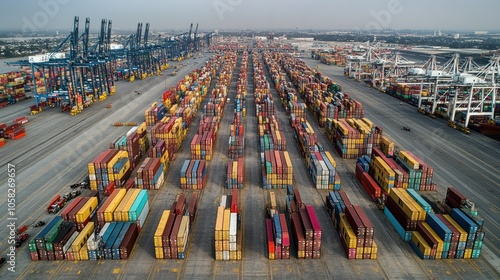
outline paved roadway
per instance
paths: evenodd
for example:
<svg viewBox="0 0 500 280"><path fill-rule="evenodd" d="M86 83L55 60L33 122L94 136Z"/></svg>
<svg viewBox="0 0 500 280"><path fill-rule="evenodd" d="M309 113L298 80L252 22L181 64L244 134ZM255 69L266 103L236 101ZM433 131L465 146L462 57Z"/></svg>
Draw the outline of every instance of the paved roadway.
<svg viewBox="0 0 500 280"><path fill-rule="evenodd" d="M320 143L335 156L343 186L353 203L361 205L375 226L375 238L380 247L377 261L347 261L333 226L322 206L322 201L327 192L314 189L282 106L276 101L277 114L286 137L288 150L294 165L294 181L305 202L314 205L324 232L322 260L298 260L293 252L290 260L268 261L266 254L264 223L266 202L269 191L262 189L257 138L257 122L252 94L252 62L250 58L247 104L245 156L246 182L240 196L244 237L243 261L214 261L213 244L213 232L216 208L222 195L227 193L223 186L227 161L227 142L232 115L236 78L233 77L229 94L231 101L226 105L214 149L213 159L208 163L208 181L199 201L198 214L190 236L186 260L155 260L152 237L163 209L169 208L179 191L179 172L183 161L190 157L190 141L194 135L201 112L193 122L185 141L168 171L165 185L161 190L150 192L152 209L130 258L126 261L30 262L26 244L17 252L16 273L9 273L4 266L0 271L1 279L72 279L83 278L110 279L241 279L245 278L262 279L314 279L338 277L342 279L458 279L483 278L498 279L498 239L494 233L498 230L498 220L494 214L498 212L498 174L492 171L499 166L493 161L499 158L499 143L474 133L468 136L448 129L443 121L426 118L407 105L400 107L398 101L341 76L343 69L322 65L322 69L365 105L366 115L397 141L399 148L412 150L436 168L436 179L441 187L437 197L444 198L444 186L451 184L461 189L477 203L486 221L486 246L479 260L456 260L424 261L419 259L407 243L402 242L385 217L370 201L354 176L354 160L344 160L339 158L314 120L309 116L309 121L318 135ZM6 164L16 164L18 224L31 223L39 219L50 220L43 210L47 201L57 192L63 193L69 189L68 185L81 179L86 173L86 165L113 140L127 131L125 127L112 127L111 123L118 121L142 121L144 109L160 97L161 92L175 83L197 65L206 60L189 60L190 65L178 71L178 76L153 77L132 83L119 82L117 94L72 117L53 110L31 117L27 127L28 135L21 140L11 141L1 150L0 192L6 193ZM6 254L8 230L2 226L0 233L0 254ZM0 217L3 221L7 220L6 196L1 196L0 201L3 206ZM285 190L275 190L280 207L284 209ZM412 133L403 132L399 127L409 123ZM133 91L140 88L144 94L137 96ZM306 60L311 66L316 66L318 61ZM469 172L475 176L460 176ZM184 191L188 198L192 191ZM112 102L113 109L105 108ZM398 112L391 112L395 106ZM428 131L438 135L430 136Z"/></svg>

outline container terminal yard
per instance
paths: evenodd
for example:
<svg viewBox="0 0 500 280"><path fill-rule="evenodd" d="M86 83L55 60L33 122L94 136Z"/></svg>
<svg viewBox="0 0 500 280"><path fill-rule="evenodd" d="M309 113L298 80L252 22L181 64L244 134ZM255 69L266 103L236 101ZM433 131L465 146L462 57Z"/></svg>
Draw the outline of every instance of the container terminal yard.
<svg viewBox="0 0 500 280"><path fill-rule="evenodd" d="M426 246L403 240L381 207L372 200L356 176L357 157L342 157L310 110L287 111L282 104L279 87L275 87L276 73L280 71L287 86L293 80L285 71L290 64L278 62L279 53L290 51L286 46L270 42L263 44L243 39L237 44L220 40L180 61L169 62L168 68L161 70L162 75L152 75L144 79L116 81L114 94L72 116L55 108L45 110L29 117L29 122L24 125L26 136L9 142L1 148L0 164L16 166L10 174L15 173L15 227L27 225L28 240L15 251L15 273L8 272L8 262L0 270L1 279L74 279L78 278L157 279L278 279L291 278L334 279L500 279L498 205L499 167L500 149L497 141L475 132L466 134L448 127L445 120L423 116L412 106L344 75L344 67L326 65L311 58L304 58L305 64L338 84L342 91L361 104L364 115L395 142L395 150L412 152L434 169L435 191L420 192L433 207L432 211L442 211L437 202L446 199L448 187L453 187L473 202L484 222L484 239L478 258L465 257L430 259L430 249L420 257L417 251ZM69 185L82 182L89 174L88 166L117 139L129 132L132 126L115 126L113 123L144 122L146 110L155 102L164 104L164 92L179 84L180 80L190 80L193 70L211 66L214 72L206 92L220 90L218 95L202 97L177 151L171 151L159 189L147 189L149 213L142 223L135 245L127 258L91 260L90 254L77 260L59 259L50 261L42 258L40 248L34 250L40 260L33 260L33 251L28 243L45 229L31 226L38 221L49 222L64 211L48 215L47 207L55 195L72 191ZM297 252L296 235L289 220L290 256L272 260L270 247L286 241L269 240L266 231L267 212L272 204L271 193L275 196L279 213L288 213L287 188L264 188L263 176L273 186L279 185L263 174L259 125L259 119L272 112L281 130L293 170L292 183L282 183L298 191L304 204L312 206L320 226L320 254L312 255L314 259L301 258ZM314 132L318 144L333 157L335 172L340 180L340 188L354 205L359 205L372 225L378 252L371 251L370 257L358 260L348 258L332 217L325 208L331 189L319 189L312 177L296 132L290 124L292 115L302 119L301 123ZM235 191L228 188L227 170L230 145L236 118L244 131L244 172L242 188L237 190L238 236L241 240L241 260L236 255L228 261L217 260L217 218L221 197L231 195L235 204ZM156 232L165 210L175 209L172 205L182 192L189 201L193 193L198 194L197 211L191 224L182 257L161 258L156 251ZM200 153L193 152L193 140L202 129L200 121L208 116L219 116L215 140ZM206 160L206 180L197 187L183 188L184 162L190 159ZM27 113L25 102L1 108L0 122L8 122ZM10 228L2 227L0 243L0 254L8 257ZM2 190L7 191L8 173L1 172ZM99 223L97 215L92 214L86 224ZM148 125L147 133L151 147L153 125ZM0 216L7 222L10 213L4 210ZM262 80L263 76L270 86L268 94ZM221 93L221 83L227 86L227 95ZM8 205L8 197L2 195L1 204ZM101 205L107 202L101 189ZM130 177L136 177L138 165ZM296 102L306 102L298 95Z"/></svg>

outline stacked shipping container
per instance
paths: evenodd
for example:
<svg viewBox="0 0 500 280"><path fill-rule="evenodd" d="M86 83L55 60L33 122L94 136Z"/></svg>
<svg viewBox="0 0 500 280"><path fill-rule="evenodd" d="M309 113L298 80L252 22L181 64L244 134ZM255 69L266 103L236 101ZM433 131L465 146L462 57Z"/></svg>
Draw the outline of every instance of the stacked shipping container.
<svg viewBox="0 0 500 280"><path fill-rule="evenodd" d="M268 206L268 210L269 218L266 219L266 230L268 253L268 258L272 260L277 259L290 259L290 245L291 241L288 222L284 214L280 214L277 208L277 204L274 192L270 191L270 200Z"/></svg>
<svg viewBox="0 0 500 280"><path fill-rule="evenodd" d="M222 196L220 205L217 210L215 229L215 260L242 260L242 229L238 204L238 189L233 189L231 195L225 196L227 195Z"/></svg>
<svg viewBox="0 0 500 280"><path fill-rule="evenodd" d="M162 164L159 158L151 158L147 157L140 166L137 171L137 175L135 179L135 187L141 189L160 189L164 182L164 172L165 168L163 162Z"/></svg>
<svg viewBox="0 0 500 280"><path fill-rule="evenodd" d="M154 235L155 257L158 259L184 259L187 248L188 241L190 230L196 214L197 193L193 193L188 207L187 204L185 194L178 195L170 210L164 210Z"/></svg>
<svg viewBox="0 0 500 280"><path fill-rule="evenodd" d="M374 239L374 228L361 207L352 205L347 196L344 192L340 191L341 192L330 192L326 199L326 207L336 229L348 259L377 259L378 247Z"/></svg>
<svg viewBox="0 0 500 280"><path fill-rule="evenodd" d="M207 173L206 166L206 160L185 160L180 172L180 184L181 188L185 189L189 188L190 189L202 189L207 181L206 177Z"/></svg>
<svg viewBox="0 0 500 280"><path fill-rule="evenodd" d="M233 189L242 189L244 184L244 175L245 171L244 164L244 160L243 158L239 158L236 160L230 160L228 163L226 183L226 188Z"/></svg>
<svg viewBox="0 0 500 280"><path fill-rule="evenodd" d="M262 168L263 184L263 188L269 189L274 188L285 188L293 184L293 168L291 160L287 151L265 151L262 160Z"/></svg>
<svg viewBox="0 0 500 280"><path fill-rule="evenodd" d="M308 168L313 181L314 185L317 189L323 189L340 190L340 178L335 171L336 163L331 155L328 151L323 151L319 152L310 152L307 161Z"/></svg>
<svg viewBox="0 0 500 280"><path fill-rule="evenodd" d="M290 215L292 233L294 236L298 258L313 259L319 259L321 256L321 248L322 230L314 209L311 205L307 205L303 203L298 190L288 186L286 200L287 206L287 210Z"/></svg>
<svg viewBox="0 0 500 280"><path fill-rule="evenodd" d="M327 126L328 134L338 153L344 158L356 158L363 155L370 155L372 151L372 148L379 145L382 133L382 129L376 126L369 120L365 118L359 119L343 119L337 120L328 118L326 122Z"/></svg>
<svg viewBox="0 0 500 280"><path fill-rule="evenodd" d="M129 159L129 153L126 151L114 149L109 149L99 154L93 161L88 164L88 170L90 186L92 190L103 190L113 182L116 187L120 187L124 186L126 181L131 176L131 162Z"/></svg>

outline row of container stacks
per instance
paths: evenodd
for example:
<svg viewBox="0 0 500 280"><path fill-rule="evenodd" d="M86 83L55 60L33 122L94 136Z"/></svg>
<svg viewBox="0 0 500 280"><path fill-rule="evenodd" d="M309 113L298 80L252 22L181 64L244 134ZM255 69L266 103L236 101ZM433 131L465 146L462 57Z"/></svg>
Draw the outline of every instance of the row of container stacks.
<svg viewBox="0 0 500 280"><path fill-rule="evenodd" d="M327 134L329 139L334 145L336 150L342 158L356 158L363 155L370 155L372 151L372 148L378 146L381 140L382 130L380 127L376 126L367 118L362 118L360 119L342 119L338 120L334 119L327 119Z"/></svg>
<svg viewBox="0 0 500 280"><path fill-rule="evenodd" d="M233 121L230 127L229 146L228 157L234 161L238 160L239 158L244 156L244 147L245 141L244 132L244 126L242 122L242 117L246 117L246 100L248 81L248 52L244 51L241 59L241 63L240 70L236 87L236 94L234 100L234 116Z"/></svg>
<svg viewBox="0 0 500 280"><path fill-rule="evenodd" d="M273 98L270 91L270 85L265 76L262 63L260 59L258 54L252 52L252 57L254 72L254 98L256 109L256 114L257 118L269 118L275 115L276 112L274 103Z"/></svg>
<svg viewBox="0 0 500 280"><path fill-rule="evenodd" d="M245 158L241 157L236 160L229 160L227 169L226 184L226 188L231 189L242 189L244 185L244 179L245 181L244 174L245 174L244 159Z"/></svg>
<svg viewBox="0 0 500 280"><path fill-rule="evenodd" d="M294 100L292 100L288 102L288 110L291 116L295 118L301 119L305 119L306 117L306 108L307 108L306 104L298 102Z"/></svg>
<svg viewBox="0 0 500 280"><path fill-rule="evenodd" d="M389 220L403 240L410 243L411 246L422 259L467 258L478 258L480 254L483 243L484 237L483 227L484 221L475 215L475 213L458 208L450 208L449 214L434 214L429 206L425 205L426 201L412 189L393 189L387 200L384 211Z"/></svg>
<svg viewBox="0 0 500 280"><path fill-rule="evenodd" d="M246 100L248 81L247 82L248 70L248 52L244 51L242 55L241 62L240 71L238 75L238 80L236 86L236 94L234 102L234 113L240 113L244 118L246 115Z"/></svg>
<svg viewBox="0 0 500 280"><path fill-rule="evenodd" d="M226 87L222 87L220 84L216 84L214 88L210 94L209 95L208 100L204 107L203 106L203 111L202 111L204 116L218 117L221 118L223 113L223 109L226 103L227 89Z"/></svg>
<svg viewBox="0 0 500 280"><path fill-rule="evenodd" d="M306 205L302 200L298 190L288 186L287 191L286 202L287 210L290 216L292 233L294 237L295 245L297 249L297 258L313 259L317 259L321 258L322 232L321 226L318 219L315 211L312 205Z"/></svg>
<svg viewBox="0 0 500 280"><path fill-rule="evenodd" d="M135 126L130 129L124 136L121 136L110 144L109 147L111 149L115 149L129 152L128 153L130 163L130 167L132 170L136 168L142 159L146 154L150 146L147 131L146 123L142 122L139 126Z"/></svg>
<svg viewBox="0 0 500 280"><path fill-rule="evenodd" d="M171 156L169 152L167 143L163 140L162 139L155 141L156 143L148 149L147 156L150 158L158 158L160 159L160 163L162 163L164 168L164 172L166 172L167 168L168 167L170 162Z"/></svg>
<svg viewBox="0 0 500 280"><path fill-rule="evenodd" d="M310 152L322 151L322 147L318 143L318 139L312 127L308 121L304 119L298 119L290 118L290 122L292 127L294 131L294 137L297 141L299 145L299 148L303 157L306 158Z"/></svg>
<svg viewBox="0 0 500 280"><path fill-rule="evenodd" d="M15 71L7 73L0 74L0 108L7 106L9 104L13 104L17 102L27 98L24 92L31 91L33 83L33 78L32 74L31 69L29 70ZM37 79L39 81L41 74L38 74Z"/></svg>
<svg viewBox="0 0 500 280"><path fill-rule="evenodd" d="M97 211L97 222L100 228L106 223L113 222L131 222L136 223L141 229L145 221L150 210L147 190L135 189L115 189L99 208Z"/></svg>
<svg viewBox="0 0 500 280"><path fill-rule="evenodd" d="M213 147L216 137L217 128L219 124L219 117L205 117L200 120L200 124L197 132L192 139L190 148L191 152L191 160L211 160L213 151Z"/></svg>
<svg viewBox="0 0 500 280"><path fill-rule="evenodd" d="M186 196L183 194L178 195L176 200L172 205L171 209L163 211L161 218L155 232L154 237L155 257L158 259L184 259L187 248L189 234L196 215L198 195L197 193L192 193L189 205L187 205Z"/></svg>
<svg viewBox="0 0 500 280"><path fill-rule="evenodd" d="M262 167L263 188L267 189L286 188L293 185L293 166L289 155L287 151L273 151L269 150L261 153Z"/></svg>
<svg viewBox="0 0 500 280"><path fill-rule="evenodd" d="M330 52L319 50L312 50L311 54L311 58L313 58L325 64L333 66L345 66L346 64L346 56L340 53L336 50Z"/></svg>
<svg viewBox="0 0 500 280"><path fill-rule="evenodd" d="M279 53L265 54L267 64L270 69L277 67L271 61L276 59L284 69L291 81L299 90L299 92L321 127L325 126L327 117L336 119L345 118L360 118L364 117L364 110L361 103L350 98L349 94L340 92L340 86L327 77L307 66L304 61L298 59L288 54ZM280 85L280 89L285 90L286 87ZM296 100L289 97L287 101Z"/></svg>
<svg viewBox="0 0 500 280"><path fill-rule="evenodd" d="M185 160L181 168L180 173L180 187L183 189L201 189L205 186L207 179L207 166L205 160Z"/></svg>
<svg viewBox="0 0 500 280"><path fill-rule="evenodd" d="M261 153L267 150L275 150L284 151L287 149L285 136L277 119L274 115L270 117L258 117L258 125L260 148Z"/></svg>
<svg viewBox="0 0 500 280"><path fill-rule="evenodd" d="M139 189L160 189L164 182L164 176L166 169L165 163L161 163L161 158L151 158L147 157L139 167L137 173L135 180L135 187Z"/></svg>
<svg viewBox="0 0 500 280"><path fill-rule="evenodd" d="M244 132L244 126L241 122L241 113L235 113L233 124L230 125L229 146L228 153L228 157L233 160L236 160L244 156L245 139Z"/></svg>
<svg viewBox="0 0 500 280"><path fill-rule="evenodd" d="M220 62L217 60L221 58L219 55L215 55L200 69L196 69L191 72L182 79L178 81L177 85L165 91L162 95L162 104L155 102L146 110L145 114L147 125L150 126L154 125L161 121L166 122L164 119L165 116L173 116L182 117L183 121L183 129L187 128L198 109L201 103L201 99L206 95L213 76L216 74L216 69L220 68Z"/></svg>
<svg viewBox="0 0 500 280"><path fill-rule="evenodd" d="M387 217L393 216L397 221L399 226L395 226L402 239L408 242L411 240L411 232L415 230L416 226L419 221L426 221L427 213L433 213L433 210L429 207L427 202L416 192L414 190L408 189L394 188L390 193L385 202L384 212Z"/></svg>
<svg viewBox="0 0 500 280"><path fill-rule="evenodd" d="M242 229L240 212L238 206L238 189L233 189L230 195L226 195L222 196L220 205L218 205L215 228L215 260L242 260Z"/></svg>
<svg viewBox="0 0 500 280"><path fill-rule="evenodd" d="M72 221L77 230L77 231L81 231L91 219L91 216L95 211L100 202L96 192L92 194L92 196L81 196L77 197L61 212L61 216L64 221Z"/></svg>
<svg viewBox="0 0 500 280"><path fill-rule="evenodd" d="M107 223L97 232L92 233L88 239L87 244L82 246L83 254L80 254L80 260L97 260L101 259L114 260L125 260L130 256L139 234L139 228L136 223L128 222L110 222L112 223ZM85 249L87 249L88 259L85 258Z"/></svg>
<svg viewBox="0 0 500 280"><path fill-rule="evenodd" d="M418 96L420 95L420 91L421 85L412 85L393 83L388 83L385 88L385 92L388 94L405 101L410 101L413 97L418 100ZM422 91L422 96L426 97L428 94L428 88L423 88Z"/></svg>
<svg viewBox="0 0 500 280"><path fill-rule="evenodd" d="M374 148L371 157L365 156L358 158L356 166L356 176L361 182L363 186L371 198L375 200L381 198L382 194L389 194L392 188L407 188L417 190L429 191L436 190L436 185L433 179L434 169L428 165L409 151L400 151L397 156L389 157L378 148Z"/></svg>
<svg viewBox="0 0 500 280"><path fill-rule="evenodd" d="M166 110L164 104L156 102L153 102L149 108L145 110L145 121L148 126L152 126L163 119L165 116Z"/></svg>
<svg viewBox="0 0 500 280"><path fill-rule="evenodd" d="M43 260L86 260L109 259L125 259L130 255L139 231L147 217L149 210L147 190L129 190L121 189L113 191L110 197L101 204L98 197L94 196L84 197L78 197L63 210L60 216L57 216L28 244L32 261ZM97 216L97 222L92 218ZM94 190L93 194L98 194ZM97 207L97 215L95 215Z"/></svg>
<svg viewBox="0 0 500 280"><path fill-rule="evenodd" d="M293 89L293 85L286 86L286 75L281 71L281 67L274 62L269 56L265 56L266 62L270 70L281 97L283 104L287 109L290 114L290 122L294 131L295 138L298 140L301 153L305 157L308 169L316 188L321 189L340 189L340 177L335 175L335 162L329 153L324 153L322 148L318 143L317 137L309 123L305 120L306 114L306 105L302 103L297 102L293 99L287 102L282 98L296 94Z"/></svg>
<svg viewBox="0 0 500 280"><path fill-rule="evenodd" d="M309 173L312 178L315 188L320 189L340 190L341 185L340 180L340 176L335 172L336 166L336 162L328 151L319 151L315 152L310 152L308 158L306 159Z"/></svg>
<svg viewBox="0 0 500 280"><path fill-rule="evenodd" d="M268 257L270 260L279 259L290 259L290 244L291 242L289 228L287 220L284 213L279 213L277 208L277 204L274 192L270 192L270 202L268 205L268 212L269 218L266 219L266 230L268 253Z"/></svg>
<svg viewBox="0 0 500 280"><path fill-rule="evenodd" d="M330 192L326 199L325 207L332 220L335 228L338 234L345 252L348 259L377 259L378 248L374 238L374 228L364 212L360 206L352 205L345 192L341 191L336 192Z"/></svg>
<svg viewBox="0 0 500 280"><path fill-rule="evenodd" d="M166 121L159 122L151 128L151 133L152 145L156 145L159 140L165 141L169 155L170 159L173 159L174 153L177 152L180 147L180 145L184 139L187 132L183 125L183 117L169 117Z"/></svg>
<svg viewBox="0 0 500 280"><path fill-rule="evenodd" d="M0 123L0 147L4 146L6 143L5 139L17 140L25 136L26 136L26 131L23 125L16 123L11 124L13 125L8 125L5 123Z"/></svg>
<svg viewBox="0 0 500 280"><path fill-rule="evenodd" d="M93 160L88 165L88 170L90 186L92 190L103 190L108 187L112 182L115 187L123 187L130 176L132 171L131 166L131 162L129 158L129 152L115 149L109 149L103 152L102 152Z"/></svg>
<svg viewBox="0 0 500 280"><path fill-rule="evenodd" d="M88 259L88 252L86 246L84 247L88 239L94 230L94 222L88 222L82 231L77 231L74 221L64 221L61 216L55 216L45 227L45 228L30 241L29 246L30 256L32 261L48 261L63 260Z"/></svg>

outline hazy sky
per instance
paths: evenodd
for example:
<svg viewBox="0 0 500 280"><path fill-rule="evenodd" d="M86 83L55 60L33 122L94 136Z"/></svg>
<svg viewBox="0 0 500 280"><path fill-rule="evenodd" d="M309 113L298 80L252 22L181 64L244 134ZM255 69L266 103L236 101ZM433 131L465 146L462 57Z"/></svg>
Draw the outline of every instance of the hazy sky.
<svg viewBox="0 0 500 280"><path fill-rule="evenodd" d="M357 0L345 1L333 0L188 0L183 1L161 0L3 0L0 12L0 29L20 28L27 29L55 29L68 30L72 28L73 19L76 14L80 17L80 29L86 17L91 17L91 29L99 28L101 18L113 19L113 28L134 30L139 22L150 22L151 30L160 29L188 29L191 22L199 24L199 30L228 29L277 29L290 28L307 29L311 28L326 29L335 29L354 28L359 29L374 28L452 30L500 30L500 0L494 0Z"/></svg>

